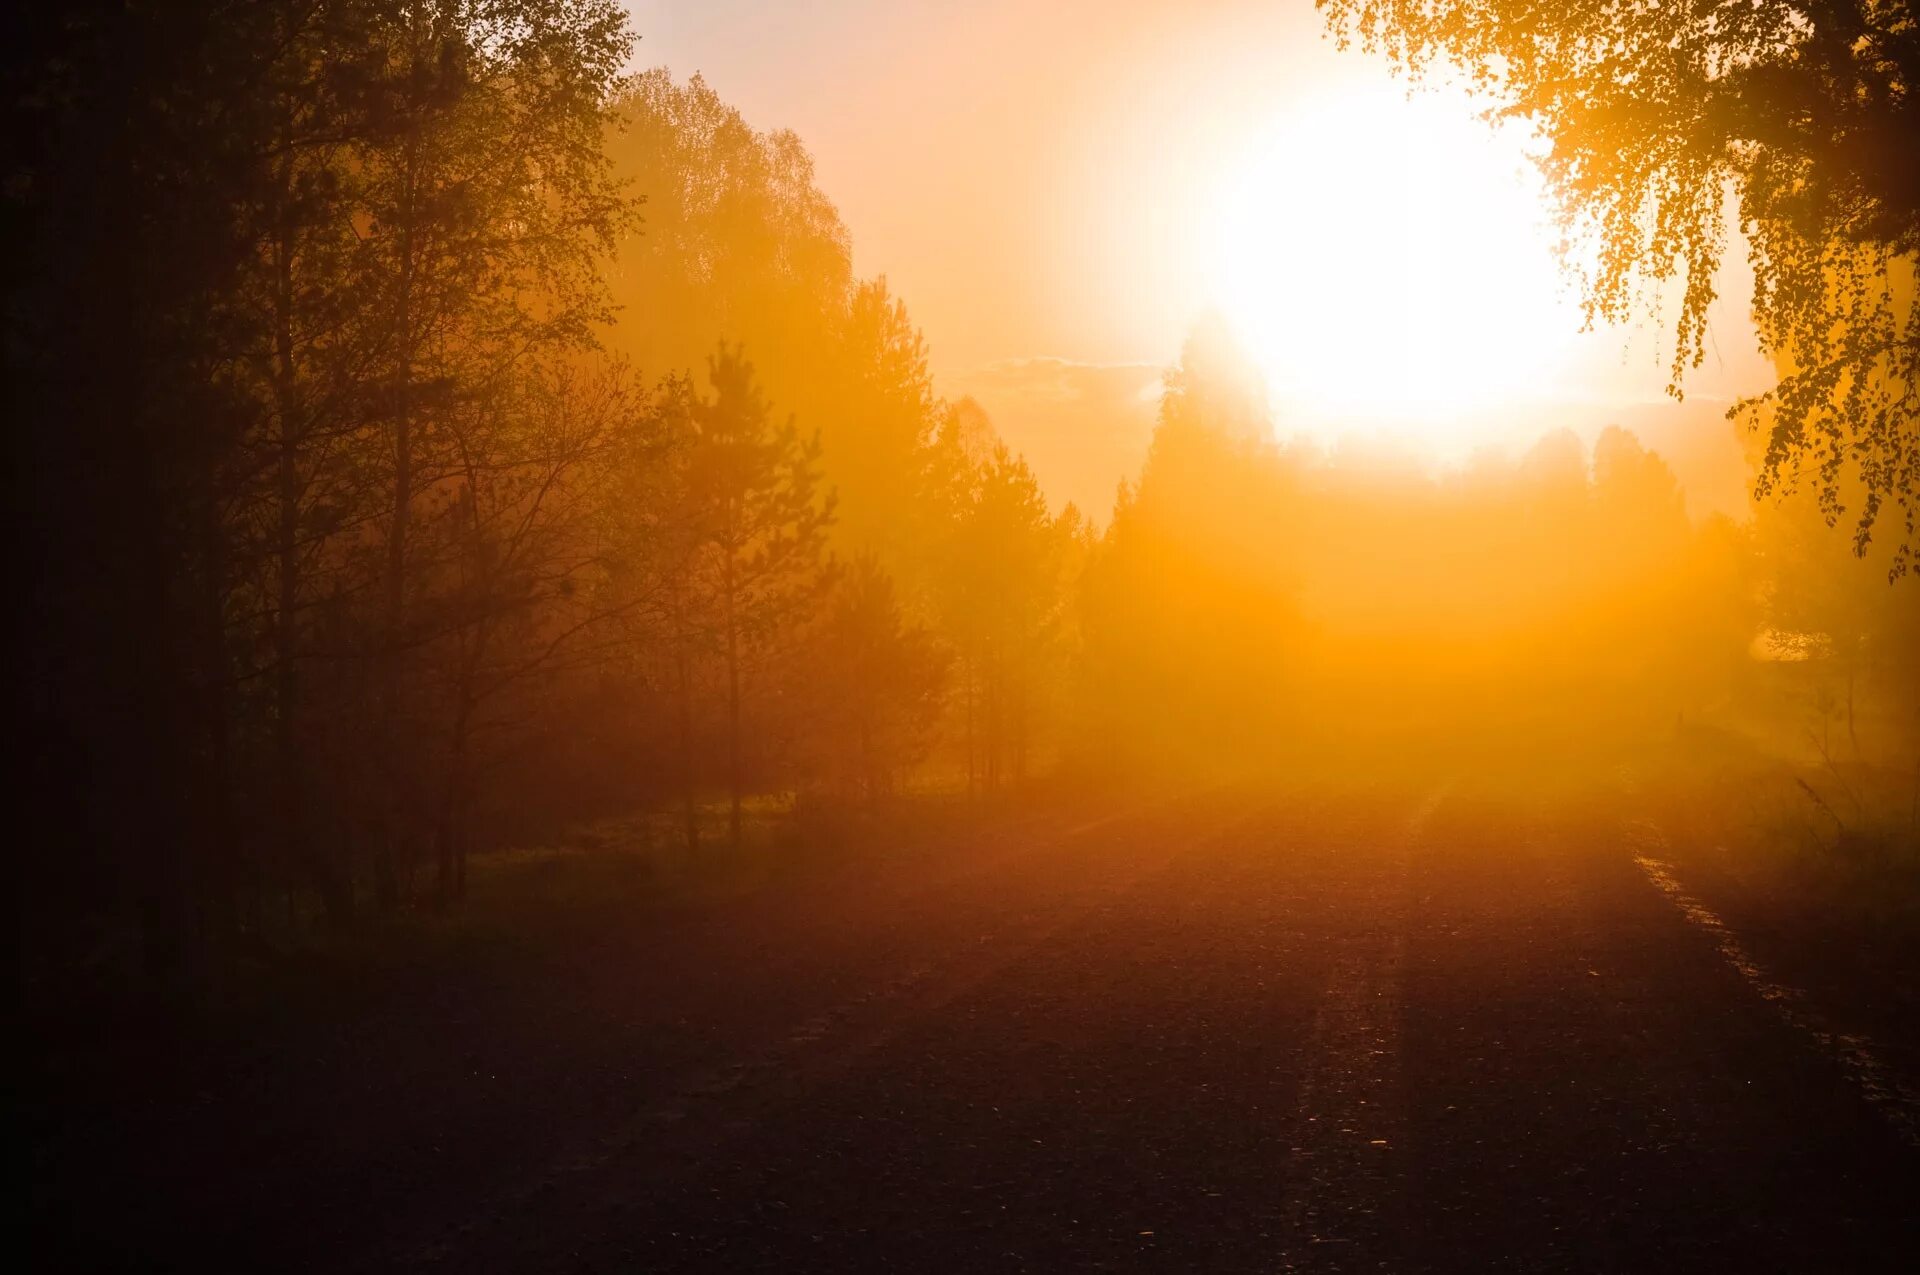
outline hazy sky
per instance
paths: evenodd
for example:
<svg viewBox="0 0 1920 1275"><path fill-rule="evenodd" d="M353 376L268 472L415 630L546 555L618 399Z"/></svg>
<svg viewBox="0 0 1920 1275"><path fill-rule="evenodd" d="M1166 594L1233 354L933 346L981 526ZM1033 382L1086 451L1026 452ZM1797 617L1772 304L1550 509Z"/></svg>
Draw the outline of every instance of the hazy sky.
<svg viewBox="0 0 1920 1275"><path fill-rule="evenodd" d="M1309 0L820 0L805 4L726 0L630 0L644 65L667 65L679 79L698 72L755 126L794 128L816 158L819 182L843 213L862 275L885 274L926 333L944 393L974 392L1057 491L1094 503L1111 470L1144 445L1155 378L1209 298L1218 191L1277 120L1304 120L1344 89L1387 83L1386 71L1367 55L1334 51ZM1681 409L1651 407L1665 380L1661 343L1650 330L1631 339L1616 331L1576 342L1550 397L1575 403L1567 422L1590 431L1610 415L1629 414L1658 437ZM1744 319L1744 280L1734 279L1715 317L1717 356L1694 384L1692 417L1765 378ZM1479 427L1486 441L1527 428L1550 407L1534 399L1487 414L1508 421Z"/></svg>
<svg viewBox="0 0 1920 1275"><path fill-rule="evenodd" d="M701 74L756 125L792 127L804 138L853 234L858 270L887 274L925 327L942 370L967 369L995 359L1040 355L1099 361L1166 360L1201 302L1192 208L1241 140L1338 65L1320 43L1311 4L1289 0L971 0L822 0L802 5L730 0L631 0L644 63Z"/></svg>

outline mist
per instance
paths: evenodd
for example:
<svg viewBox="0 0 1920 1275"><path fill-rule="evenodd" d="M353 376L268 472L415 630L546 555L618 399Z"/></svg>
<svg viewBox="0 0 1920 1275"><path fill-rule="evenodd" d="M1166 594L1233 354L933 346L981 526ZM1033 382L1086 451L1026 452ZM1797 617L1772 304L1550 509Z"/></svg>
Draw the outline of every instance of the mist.
<svg viewBox="0 0 1920 1275"><path fill-rule="evenodd" d="M24 635L14 876L34 1240L48 1269L265 1268L681 1269L1178 1268L1186 1269L1894 1268L1911 1252L1920 873L1920 590L1913 577L1913 205L1869 144L1812 148L1804 205L1774 206L1778 173L1739 170L1740 212L1689 186L1643 235L1625 105L1567 116L1516 45L1486 74L1551 144L1525 184L1401 144L1394 116L1327 89L1309 123L1231 118L1199 132L1266 137L1258 172L1167 176L1102 286L1077 294L1017 250L1065 213L1030 196L1064 129L974 137L948 96L924 129L969 180L895 194L939 323L867 261L824 173L851 168L863 209L887 206L873 169L736 107L701 75L657 66L614 0L272 3L61 7L10 23L6 363ZM1556 359L1677 296L1667 408ZM1402 71L1492 55L1358 2L1324 19ZM1724 308L1726 225L1752 259L1740 391L1686 395ZM1546 248L1496 258L1556 198L1585 292L1555 301ZM1064 41L1029 33L1087 113L1119 92ZM1228 304L1127 286L1212 255ZM890 67L795 103L813 118L894 84ZM1413 169L1460 175L1445 211L1400 197ZM1472 147L1483 122L1432 98L1447 146ZM1255 23L1239 56L1308 65ZM888 39L936 40L948 20L904 15ZM1118 14L1128 49L1178 22ZM1236 234L1191 243L1196 207ZM1140 193L1137 172L1084 183Z"/></svg>

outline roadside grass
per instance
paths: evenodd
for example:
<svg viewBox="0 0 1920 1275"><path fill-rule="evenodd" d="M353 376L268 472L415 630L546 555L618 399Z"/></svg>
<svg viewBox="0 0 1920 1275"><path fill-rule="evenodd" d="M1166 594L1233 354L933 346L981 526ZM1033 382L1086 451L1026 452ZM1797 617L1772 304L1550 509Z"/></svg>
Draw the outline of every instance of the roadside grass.
<svg viewBox="0 0 1920 1275"><path fill-rule="evenodd" d="M1646 766L1648 796L1658 805L1661 824L1680 853L1749 889L1772 897L1776 905L1824 914L1835 923L1894 936L1920 937L1920 773L1910 766L1836 760L1826 753L1791 755L1764 750L1745 737L1704 727L1681 730Z"/></svg>
<svg viewBox="0 0 1920 1275"><path fill-rule="evenodd" d="M787 795L757 796L744 802L740 844L730 843L726 802L707 801L696 808L697 844L689 844L684 810L648 810L581 822L541 842L477 852L469 862L466 896L451 908L436 909L427 901L337 931L315 925L276 945L263 962L280 970L304 966L314 980L348 988L390 975L438 974L500 963L536 962L588 935L653 924L677 912L696 910L766 890L839 866L887 841L916 842L954 816L948 793L907 797L879 808L799 800Z"/></svg>
<svg viewBox="0 0 1920 1275"><path fill-rule="evenodd" d="M213 1049L244 1052L320 1023L348 1024L378 1009L456 985L536 981L598 942L758 892L779 889L820 873L858 869L861 856L925 851L944 829L985 819L1026 795L971 801L950 785L931 785L874 804L763 795L745 803L741 844L730 845L725 800L708 800L696 808L700 844L689 848L684 810L649 810L581 822L537 843L482 851L470 858L466 898L442 911L424 895L385 914L366 911L349 927L326 926L317 899L302 895L266 910L261 923L167 994L142 976L130 932L103 915L97 932L50 944L22 969L23 1008L41 1071L118 1069L114 1059L126 1037L196 1039Z"/></svg>
<svg viewBox="0 0 1920 1275"><path fill-rule="evenodd" d="M1765 751L1748 736L1689 727L1642 761L1644 781L1629 803L1635 817L1651 817L1667 840L1658 857L1669 860L1684 888L1726 923L1755 962L1776 982L1794 990L1833 1033L1870 1044L1880 1062L1911 1083L1920 1081L1920 833L1914 817L1914 772L1904 767L1835 762L1830 752L1810 748L1796 755Z"/></svg>

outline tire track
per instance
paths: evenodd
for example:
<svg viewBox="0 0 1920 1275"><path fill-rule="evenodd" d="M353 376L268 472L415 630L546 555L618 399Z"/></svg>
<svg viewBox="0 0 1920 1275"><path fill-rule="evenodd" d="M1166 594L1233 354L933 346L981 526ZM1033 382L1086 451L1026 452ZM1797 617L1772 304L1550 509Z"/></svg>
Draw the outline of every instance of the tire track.
<svg viewBox="0 0 1920 1275"><path fill-rule="evenodd" d="M1882 1115L1906 1145L1920 1150L1920 1091L1888 1064L1882 1048L1864 1034L1835 1029L1805 991L1780 979L1768 970L1717 913L1685 889L1667 858L1671 846L1659 828L1648 820L1629 821L1626 832L1636 866L1688 923L1708 936L1724 959L1763 1001L1843 1072L1870 1105Z"/></svg>
<svg viewBox="0 0 1920 1275"><path fill-rule="evenodd" d="M1000 975L1095 909L1140 888L1186 853L1230 834L1248 818L1249 797L1210 790L1126 806L1010 847L1003 840L995 853L956 874L950 864L936 867L932 882L910 894L936 912L951 907L949 892L1034 864L1075 886L1036 913L995 912L991 927L964 948L934 951L897 973L789 1027L770 1048L682 1079L616 1129L566 1154L456 1221L370 1263L369 1269L412 1269L456 1264L464 1271L518 1268L525 1218L563 1206L591 1232L589 1217L613 1210L648 1183L691 1173L750 1138L767 1116L801 1101L888 1043L903 1026L933 1014ZM1121 845L1153 847L1150 853L1103 859L1104 874L1091 873L1078 857L1105 846L1115 828L1126 830Z"/></svg>
<svg viewBox="0 0 1920 1275"><path fill-rule="evenodd" d="M1372 909L1361 932L1341 937L1307 1046L1310 1063L1301 1081L1289 1152L1291 1188L1283 1212L1281 1270L1311 1269L1343 1263L1373 1232L1380 1205L1394 1194L1406 1124L1402 1105L1400 1028L1410 906L1408 874L1413 847L1452 785L1442 783L1418 804L1381 855Z"/></svg>

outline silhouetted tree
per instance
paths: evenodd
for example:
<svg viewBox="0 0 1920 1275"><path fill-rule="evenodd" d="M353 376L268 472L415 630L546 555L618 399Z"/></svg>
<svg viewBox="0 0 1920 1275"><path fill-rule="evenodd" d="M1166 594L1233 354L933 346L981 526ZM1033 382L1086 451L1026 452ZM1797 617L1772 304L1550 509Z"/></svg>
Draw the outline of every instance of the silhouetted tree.
<svg viewBox="0 0 1920 1275"><path fill-rule="evenodd" d="M965 445L966 414L950 413L938 455L945 471L942 504L949 517L936 578L944 626L959 656L961 705L969 787L993 788L1026 772L1035 702L1064 599L1059 571L1064 539L1027 464L994 439L977 460Z"/></svg>
<svg viewBox="0 0 1920 1275"><path fill-rule="evenodd" d="M1086 642L1088 709L1109 746L1206 743L1217 747L1264 732L1273 725L1295 612L1293 569L1300 512L1293 476L1272 442L1264 384L1228 332L1211 320L1200 325L1166 378L1157 427L1137 482L1121 491L1108 529L1092 556L1078 603Z"/></svg>
<svg viewBox="0 0 1920 1275"><path fill-rule="evenodd" d="M431 830L436 852L436 896L443 905L463 893L476 772L476 740L488 705L574 661L600 659L605 651L603 630L626 603L591 587L607 570L597 517L614 479L609 467L628 455L619 436L641 412L629 375L619 366L592 371L564 364L544 372L532 371L448 423L453 493L426 622L440 637L429 650L434 657L425 681L437 692L445 722L439 743L439 792Z"/></svg>
<svg viewBox="0 0 1920 1275"><path fill-rule="evenodd" d="M602 310L593 253L607 245L627 203L611 186L601 145L605 107L628 52L624 11L604 0L396 3L385 0L267 0L254 4L64 6L26 19L6 43L9 98L27 108L6 192L20 252L9 260L6 351L31 490L26 514L46 552L36 587L43 713L70 742L64 764L105 788L84 802L125 823L78 832L74 858L134 881L155 966L176 965L190 933L231 934L242 894L259 902L263 865L315 886L338 919L353 909L352 840L369 828L351 795L389 777L406 797L431 725L401 738L402 691L447 634L412 615L471 548L475 514L461 505L463 463L484 425L512 421L538 357L581 345ZM369 698L385 762L354 778L350 758L363 754ZM394 896L391 854L378 858L383 898ZM348 666L365 661L379 673L370 689ZM358 825L318 838L319 824L339 818ZM435 526L421 554L422 499ZM384 819L423 818L425 801Z"/></svg>
<svg viewBox="0 0 1920 1275"><path fill-rule="evenodd" d="M601 147L610 97L632 43L621 8L609 0L518 0L510 4L440 0L385 9L374 36L379 57L372 93L380 134L366 155L366 218L378 267L372 285L391 326L385 350L383 408L389 436L391 497L385 523L378 714L393 805L376 846L379 890L388 902L395 892L394 860L412 817L412 771L402 747L406 656L421 640L410 618L415 501L458 467L444 423L467 398L506 377L531 349L584 342L604 312L595 254L611 247L624 210Z"/></svg>
<svg viewBox="0 0 1920 1275"><path fill-rule="evenodd" d="M915 479L937 423L935 398L925 342L900 299L890 295L883 278L855 286L841 322L822 409L823 454L842 504L835 539L853 551L878 554L891 571L924 564L913 559L927 550L920 485Z"/></svg>
<svg viewBox="0 0 1920 1275"><path fill-rule="evenodd" d="M270 686L270 702L257 707L271 721L270 834L253 852L255 906L259 906L261 859L271 859L288 891L302 878L317 888L335 922L344 922L352 910L351 865L324 851L309 827L310 758L303 673L317 653L307 620L344 565L336 544L374 511L354 452L369 404L366 393L385 345L382 320L370 311L366 275L372 256L354 218L363 204L361 150L371 142L377 125L364 89L374 71L365 54L377 7L367 2L275 7L282 26L279 53L267 69L262 107L267 142L257 203L249 210L256 244L237 298L254 339L235 369L253 383L263 402L258 435L248 440L258 477L241 491L232 512L237 560L257 565L240 583L266 641L250 642L243 622L239 674L243 686L258 678Z"/></svg>
<svg viewBox="0 0 1920 1275"><path fill-rule="evenodd" d="M818 440L802 438L792 418L777 423L741 348L723 346L707 363L712 393L693 400L685 472L688 519L694 537L685 586L691 614L699 616L724 666L730 838L740 842L744 771L742 720L743 678L750 660L811 608L833 575L825 559L825 535L833 517L834 496L820 491Z"/></svg>
<svg viewBox="0 0 1920 1275"><path fill-rule="evenodd" d="M863 554L841 575L826 602L824 618L801 654L800 679L809 691L804 697L812 735L820 742L820 769L828 784L871 800L889 790L894 774L924 757L940 712L949 660L926 628L910 622L898 600L893 582L875 558Z"/></svg>
<svg viewBox="0 0 1920 1275"><path fill-rule="evenodd" d="M8 233L4 348L15 511L34 555L27 610L28 755L58 768L35 786L52 807L88 812L34 863L65 899L132 909L151 969L166 976L181 971L195 935L230 930L239 878L233 817L231 703L224 614L235 572L223 515L249 468L241 440L258 424L259 406L231 370L250 340L234 296L250 260L250 221L235 210L258 206L274 139L263 76L301 5L81 4L23 9L0 36L11 125L4 198Z"/></svg>
<svg viewBox="0 0 1920 1275"><path fill-rule="evenodd" d="M774 398L808 420L822 420L822 386L833 379L833 347L853 286L849 235L833 205L815 183L811 158L792 132L757 132L698 76L680 85L662 68L637 75L623 90L608 129L605 147L617 175L645 197L645 221L622 233L608 281L620 318L606 340L639 367L694 371L719 341L736 341L755 352L759 377Z"/></svg>
<svg viewBox="0 0 1920 1275"><path fill-rule="evenodd" d="M1809 470L1827 518L1842 514L1846 472L1855 479L1855 552L1863 552L1887 501L1900 509L1899 544L1888 565L1898 575L1910 565L1920 513L1920 452L1913 440L1920 409L1920 295L1914 281L1920 250L1920 166L1913 162L1914 137L1920 136L1920 25L1908 0L1837 3L1731 0L1692 4L1541 6L1525 0L1317 0L1338 38L1379 50L1417 78L1442 61L1458 65L1501 115L1529 121L1551 146L1541 167L1562 208L1563 226L1592 262L1583 279L1587 317L1613 322L1633 317L1645 288L1682 283L1672 390L1704 356L1708 313L1725 244L1724 192L1732 186L1754 266L1753 311L1764 348L1777 356L1782 374L1776 388L1733 409L1769 435L1757 488L1763 494Z"/></svg>
<svg viewBox="0 0 1920 1275"><path fill-rule="evenodd" d="M1759 584L1771 653L1786 656L1810 684L1800 688L1813 702L1797 706L1828 753L1857 764L1870 758L1883 762L1920 762L1920 675L1916 675L1914 653L1920 645L1920 591L1885 585L1887 549L1858 561L1842 533L1826 525L1810 495L1800 494L1756 510L1753 538L1759 562ZM1824 738L1832 718L1845 735L1845 747ZM1876 717L1870 739L1862 740L1863 705Z"/></svg>
<svg viewBox="0 0 1920 1275"><path fill-rule="evenodd" d="M917 474L939 418L924 340L884 280L855 280L846 228L814 180L812 160L793 133L755 131L698 76L679 85L662 69L638 76L620 100L607 145L618 173L646 195L645 222L622 237L608 280L621 314L604 339L639 366L691 371L718 340L739 342L754 353L758 378L771 398L820 430L825 475L840 497L832 538L838 551L877 553L911 608L923 607L932 532Z"/></svg>

